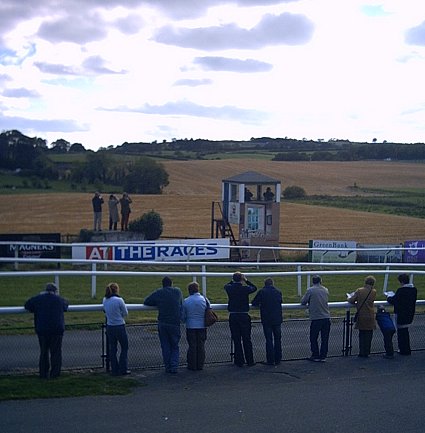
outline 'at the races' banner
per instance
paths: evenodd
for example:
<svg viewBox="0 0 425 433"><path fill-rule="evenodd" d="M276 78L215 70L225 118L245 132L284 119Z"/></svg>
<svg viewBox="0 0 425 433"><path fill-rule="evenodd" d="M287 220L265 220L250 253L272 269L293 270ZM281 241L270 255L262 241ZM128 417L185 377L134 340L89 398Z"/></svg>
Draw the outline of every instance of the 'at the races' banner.
<svg viewBox="0 0 425 433"><path fill-rule="evenodd" d="M194 261L201 260L230 259L229 239L190 239L192 240L164 241L145 241L138 243L116 244L104 245L106 244L72 245L72 258L76 260L80 259L87 260L139 261L177 261L190 260Z"/></svg>

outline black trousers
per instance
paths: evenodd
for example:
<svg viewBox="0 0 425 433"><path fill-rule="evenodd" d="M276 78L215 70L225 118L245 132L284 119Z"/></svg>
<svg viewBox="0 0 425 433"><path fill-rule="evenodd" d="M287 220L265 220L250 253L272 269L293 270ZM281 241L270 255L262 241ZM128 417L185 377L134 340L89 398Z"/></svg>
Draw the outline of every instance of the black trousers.
<svg viewBox="0 0 425 433"><path fill-rule="evenodd" d="M398 343L399 353L403 355L411 355L410 338L408 326L404 328L398 328L397 331L397 337Z"/></svg>
<svg viewBox="0 0 425 433"><path fill-rule="evenodd" d="M39 367L39 376L42 378L54 378L59 376L61 372L62 356L62 335L38 335L39 344L40 348Z"/></svg>
<svg viewBox="0 0 425 433"><path fill-rule="evenodd" d="M201 328L199 329L186 329L186 335L188 344L187 359L187 365L188 369L193 370L202 370L204 365L205 359L205 342L207 338L207 332L206 328Z"/></svg>
<svg viewBox="0 0 425 433"><path fill-rule="evenodd" d="M234 363L239 366L243 366L245 362L249 365L254 365L253 351L251 337L251 318L248 313L231 313L229 316L229 325L231 333L231 337L234 345Z"/></svg>
<svg viewBox="0 0 425 433"><path fill-rule="evenodd" d="M391 356L395 355L394 354L393 341L393 336L395 332L394 330L384 330L382 332L384 340L384 346L386 354L386 355Z"/></svg>
<svg viewBox="0 0 425 433"><path fill-rule="evenodd" d="M359 330L359 356L362 357L368 357L370 353L373 334L373 330Z"/></svg>

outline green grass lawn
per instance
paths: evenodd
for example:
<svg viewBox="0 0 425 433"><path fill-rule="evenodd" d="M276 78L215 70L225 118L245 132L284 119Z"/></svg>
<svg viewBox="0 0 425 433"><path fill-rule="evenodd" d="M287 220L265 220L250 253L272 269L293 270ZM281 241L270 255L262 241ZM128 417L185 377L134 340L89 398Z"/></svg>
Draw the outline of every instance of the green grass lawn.
<svg viewBox="0 0 425 433"><path fill-rule="evenodd" d="M104 289L109 282L116 281L120 286L122 295L127 304L143 303L144 298L154 290L161 286L161 276L118 276L109 277L105 276L97 276L97 296L94 300L91 296L91 277L79 276L66 276L60 277L60 294L70 301L70 305L93 304L101 304L104 293ZM53 280L48 277L4 277L0 277L0 306L23 306L26 300L44 289L46 283ZM324 284L330 290L330 302L341 302L346 300L346 293L351 292L362 285L366 273L358 275L331 275L322 277ZM17 332L21 328L25 328L26 332L32 332L32 314L27 314L0 315L0 332ZM300 299L297 292L297 276L287 276L283 275L274 278L276 286L282 290L284 303L299 303ZM229 277L207 277L207 295L212 303L227 304L227 297L223 287L229 280ZM103 312L68 312L66 316L66 323L70 325L86 325L105 322ZM131 311L128 318L127 323L151 322L156 319L156 312ZM190 277L178 277L173 277L174 285L180 287L184 296L188 296L187 285L192 281ZM415 276L415 283L418 288L418 299L425 299L425 276ZM384 282L384 275L377 275L377 300L385 300L382 290ZM279 267L265 269L241 269L249 276L249 272L279 272ZM390 275L388 290L394 290L399 286L395 275ZM292 317L305 316L304 311L294 310L285 312L287 318ZM212 268L207 271L234 273L235 268ZM254 277L250 278L260 289L263 285L264 277ZM306 291L307 277L302 277L302 292ZM257 309L252 311L254 319L260 317ZM145 271L163 269L159 267L153 268L143 268ZM199 273L199 267L194 266L190 269ZM222 318L228 317L225 312L219 312ZM163 276L168 273L164 270Z"/></svg>
<svg viewBox="0 0 425 433"><path fill-rule="evenodd" d="M20 400L42 398L57 398L108 395L123 395L130 394L135 387L143 385L136 379L129 377L113 377L105 373L81 372L77 373L63 373L60 377L53 380L44 380L39 378L37 374L31 375L0 375L0 401L11 400Z"/></svg>

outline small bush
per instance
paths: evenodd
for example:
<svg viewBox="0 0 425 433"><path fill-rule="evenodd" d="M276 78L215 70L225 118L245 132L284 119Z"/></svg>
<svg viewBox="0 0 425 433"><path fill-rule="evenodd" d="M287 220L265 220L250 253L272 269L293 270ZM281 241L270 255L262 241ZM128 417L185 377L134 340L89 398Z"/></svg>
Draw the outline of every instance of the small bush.
<svg viewBox="0 0 425 433"><path fill-rule="evenodd" d="M295 185L293 186L288 186L283 192L283 198L288 199L299 199L303 198L307 195L306 194L305 190L301 187Z"/></svg>
<svg viewBox="0 0 425 433"><path fill-rule="evenodd" d="M158 239L161 235L163 230L163 222L159 214L152 210L149 212L144 214L140 217L134 220L129 223L129 230L135 232L143 233L146 240L154 240Z"/></svg>

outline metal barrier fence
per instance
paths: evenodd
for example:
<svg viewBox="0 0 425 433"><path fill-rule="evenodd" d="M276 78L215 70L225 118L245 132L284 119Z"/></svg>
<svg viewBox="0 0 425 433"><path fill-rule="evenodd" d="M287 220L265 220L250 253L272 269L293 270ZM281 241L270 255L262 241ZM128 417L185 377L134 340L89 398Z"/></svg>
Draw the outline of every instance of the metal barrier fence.
<svg viewBox="0 0 425 433"><path fill-rule="evenodd" d="M102 369L108 367L104 323L91 324L90 329L80 330L75 326L67 326L63 341L63 370L88 369ZM23 372L35 371L38 366L38 340L34 334L0 335L0 373ZM151 369L163 367L156 323L127 325L127 331L129 339L129 369ZM310 320L306 319L285 319L282 326L283 361L304 359L310 356L309 332ZM350 312L348 309L346 316L332 316L328 357L349 356L358 352L358 332L354 330ZM206 364L232 363L233 349L227 320L221 320L209 329L206 345ZM425 314L420 313L416 315L413 323L410 328L411 345L413 350L425 350ZM261 322L252 321L252 338L255 362L265 361L265 342ZM382 332L378 328L374 333L372 344L372 353L376 354L384 351ZM182 324L182 336L180 344L180 365L185 367L187 346L184 327ZM394 346L397 351L397 338L394 336Z"/></svg>

